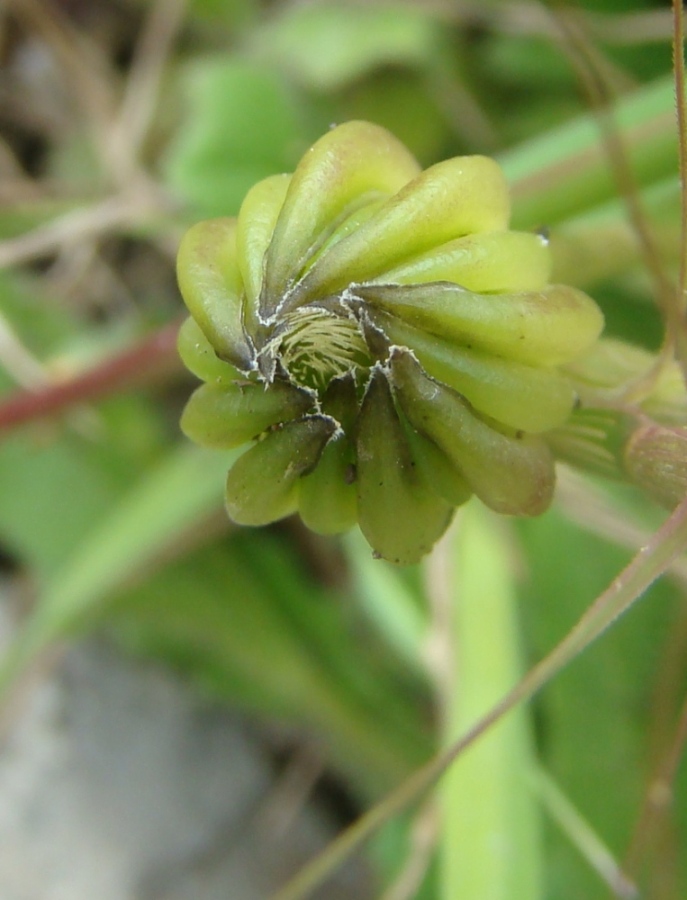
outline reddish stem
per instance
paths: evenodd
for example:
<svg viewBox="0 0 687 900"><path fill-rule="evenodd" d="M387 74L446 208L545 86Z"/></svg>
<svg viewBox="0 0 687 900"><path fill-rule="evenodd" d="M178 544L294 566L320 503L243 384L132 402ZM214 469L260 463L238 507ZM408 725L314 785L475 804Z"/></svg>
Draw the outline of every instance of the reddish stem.
<svg viewBox="0 0 687 900"><path fill-rule="evenodd" d="M182 368L176 349L176 342L179 325L178 321L165 326L134 345L88 370L67 380L29 391L21 390L0 398L0 433L27 422L55 414L74 404L96 399L167 377Z"/></svg>

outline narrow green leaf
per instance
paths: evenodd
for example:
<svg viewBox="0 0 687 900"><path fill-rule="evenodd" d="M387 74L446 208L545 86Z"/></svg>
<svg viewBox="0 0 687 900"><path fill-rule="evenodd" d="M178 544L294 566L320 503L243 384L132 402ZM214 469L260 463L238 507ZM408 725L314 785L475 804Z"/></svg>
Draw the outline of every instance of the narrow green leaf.
<svg viewBox="0 0 687 900"><path fill-rule="evenodd" d="M126 495L119 505L110 510L49 582L36 610L11 646L0 666L0 691L30 662L34 655L54 640L62 636L80 620L157 558L162 551L216 508L221 507L223 479L235 455L207 452L194 447L184 446L175 450Z"/></svg>
<svg viewBox="0 0 687 900"><path fill-rule="evenodd" d="M534 900L542 896L540 848L536 807L528 782L532 761L527 713L522 707L492 728L479 744L467 751L447 772L440 788L442 819L441 843L442 897L446 900L511 900L515 898ZM448 746L482 717L520 677L522 671L514 588L508 553L499 525L483 508L473 504L464 509L457 523L437 552L443 565L436 567L448 577L436 588L450 605L452 678L448 684L444 741Z"/></svg>
<svg viewBox="0 0 687 900"><path fill-rule="evenodd" d="M553 224L584 212L617 196L618 184L598 120L590 113L533 139L510 151L500 161L506 176L513 186L514 228L530 228ZM677 139L675 129L675 108L674 85L672 77L666 77L628 94L619 101L611 115L611 125L622 133L622 139L637 183L643 188L674 174L677 166Z"/></svg>

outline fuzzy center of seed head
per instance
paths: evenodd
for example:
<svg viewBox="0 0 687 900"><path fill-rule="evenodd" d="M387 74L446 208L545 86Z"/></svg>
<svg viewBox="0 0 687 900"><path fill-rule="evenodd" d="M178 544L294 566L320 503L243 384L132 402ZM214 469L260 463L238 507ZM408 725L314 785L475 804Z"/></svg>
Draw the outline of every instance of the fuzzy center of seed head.
<svg viewBox="0 0 687 900"><path fill-rule="evenodd" d="M302 386L322 390L333 378L368 367L371 362L368 349L357 323L347 316L337 315L323 309L299 308L284 317L277 354L281 364L295 382Z"/></svg>

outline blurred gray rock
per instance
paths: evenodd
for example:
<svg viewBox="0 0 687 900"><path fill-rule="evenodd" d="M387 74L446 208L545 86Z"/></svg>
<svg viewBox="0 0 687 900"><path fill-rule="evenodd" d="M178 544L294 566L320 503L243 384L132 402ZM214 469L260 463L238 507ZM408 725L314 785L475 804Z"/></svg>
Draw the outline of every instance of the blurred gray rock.
<svg viewBox="0 0 687 900"><path fill-rule="evenodd" d="M274 788L274 768L262 736L238 716L203 703L193 691L163 669L125 658L106 644L93 640L72 649L52 676L27 692L0 750L0 897L4 900L262 900L333 836L332 823L318 810L307 804L288 829L271 830L263 813ZM353 867L313 896L334 900L370 897L361 869Z"/></svg>

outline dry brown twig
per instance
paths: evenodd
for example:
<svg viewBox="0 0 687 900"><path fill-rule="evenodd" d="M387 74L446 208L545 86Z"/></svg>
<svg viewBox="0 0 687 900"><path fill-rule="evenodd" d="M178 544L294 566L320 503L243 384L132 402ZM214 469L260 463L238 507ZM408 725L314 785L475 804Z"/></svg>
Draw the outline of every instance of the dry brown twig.
<svg viewBox="0 0 687 900"><path fill-rule="evenodd" d="M121 174L129 170L134 177L138 171L140 153L156 109L164 69L175 38L182 24L187 0L157 0L152 5L136 46L122 100L112 130L113 156L117 157L117 167Z"/></svg>
<svg viewBox="0 0 687 900"><path fill-rule="evenodd" d="M560 467L558 472L556 502L567 518L576 523L589 532L635 552L647 544L651 536L650 530L640 525L619 510L600 489L596 488L584 477L565 467ZM687 588L687 559L679 556L668 569L669 573L683 588Z"/></svg>
<svg viewBox="0 0 687 900"><path fill-rule="evenodd" d="M75 209L17 237L0 242L0 268L24 264L59 251L64 248L82 241L98 238L107 233L140 225L172 209L172 201L161 191L140 192L130 190L122 194L109 197L84 208Z"/></svg>

